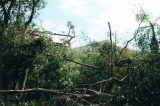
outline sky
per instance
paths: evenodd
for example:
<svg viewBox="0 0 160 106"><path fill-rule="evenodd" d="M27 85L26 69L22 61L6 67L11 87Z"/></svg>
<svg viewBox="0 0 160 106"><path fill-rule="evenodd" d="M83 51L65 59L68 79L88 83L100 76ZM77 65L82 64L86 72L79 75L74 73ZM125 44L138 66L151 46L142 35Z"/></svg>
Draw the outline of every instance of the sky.
<svg viewBox="0 0 160 106"><path fill-rule="evenodd" d="M135 15L140 9L144 9L147 13L151 14L151 21L155 20L156 18L160 16L160 0L45 0L47 1L47 3L46 7L39 12L39 16L37 20L37 23L47 30L49 30L53 32L62 33L67 32L67 22L70 21L75 25L76 38L74 39L72 43L72 47L83 46L87 43L91 41L100 41L105 40L110 38L107 34L108 30L109 31L107 22L110 22L112 30L112 33L116 33L118 45L123 46L126 42L128 40L133 37L134 32L137 27L138 29L138 22L136 22ZM57 40L58 40L57 36L52 38L56 41ZM135 45L130 45L131 48Z"/></svg>

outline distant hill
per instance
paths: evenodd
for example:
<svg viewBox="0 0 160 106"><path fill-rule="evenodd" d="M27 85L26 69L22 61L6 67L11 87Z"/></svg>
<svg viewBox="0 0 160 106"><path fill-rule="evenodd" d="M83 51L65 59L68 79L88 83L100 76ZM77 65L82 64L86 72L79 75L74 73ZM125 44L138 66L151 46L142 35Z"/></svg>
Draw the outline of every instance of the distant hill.
<svg viewBox="0 0 160 106"><path fill-rule="evenodd" d="M105 41L95 42L96 41L89 43L91 44L88 44L84 46L73 48L72 50L76 53L80 54L87 50L97 50L95 49L101 47L105 44L109 46L110 44L111 43L107 40L103 40ZM127 55L131 56L131 57L137 54L138 53L140 52L135 50L130 49L126 48L128 49L125 49L125 53L127 53ZM123 48L118 46L116 47L117 49L117 51L119 51Z"/></svg>
<svg viewBox="0 0 160 106"><path fill-rule="evenodd" d="M91 48L96 48L101 46L105 43L108 43L109 46L109 41L108 40L104 40L104 41L97 42L95 41L91 42L91 43L84 46L73 48L75 50L85 50Z"/></svg>

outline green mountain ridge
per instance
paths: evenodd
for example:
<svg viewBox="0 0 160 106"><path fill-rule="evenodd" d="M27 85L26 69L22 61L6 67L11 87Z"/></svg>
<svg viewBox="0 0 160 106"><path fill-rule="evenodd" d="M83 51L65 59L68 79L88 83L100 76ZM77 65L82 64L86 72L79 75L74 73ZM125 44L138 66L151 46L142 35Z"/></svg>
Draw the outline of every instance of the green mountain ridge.
<svg viewBox="0 0 160 106"><path fill-rule="evenodd" d="M102 40L104 41L97 42L95 41L88 44L84 46L73 48L73 51L79 53L79 54L89 49L90 50L94 50L101 47L104 48L102 46L106 45L107 46L109 47L110 43L110 41L106 40ZM139 51L127 48L123 51L126 52L127 52L128 55L134 56L135 54L139 53ZM114 45L116 44L113 43L114 48L116 46L116 50L118 51L122 50L122 47Z"/></svg>

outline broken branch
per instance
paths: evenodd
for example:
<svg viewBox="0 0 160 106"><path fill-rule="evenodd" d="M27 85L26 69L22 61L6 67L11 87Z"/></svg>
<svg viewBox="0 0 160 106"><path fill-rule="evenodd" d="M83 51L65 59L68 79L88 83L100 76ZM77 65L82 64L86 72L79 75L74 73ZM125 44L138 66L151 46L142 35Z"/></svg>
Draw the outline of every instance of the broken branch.
<svg viewBox="0 0 160 106"><path fill-rule="evenodd" d="M89 86L94 86L98 84L104 83L108 84L107 83L111 82L115 82L120 83L124 81L128 76L129 75L126 76L121 79L113 78L113 77L106 80L99 81Z"/></svg>

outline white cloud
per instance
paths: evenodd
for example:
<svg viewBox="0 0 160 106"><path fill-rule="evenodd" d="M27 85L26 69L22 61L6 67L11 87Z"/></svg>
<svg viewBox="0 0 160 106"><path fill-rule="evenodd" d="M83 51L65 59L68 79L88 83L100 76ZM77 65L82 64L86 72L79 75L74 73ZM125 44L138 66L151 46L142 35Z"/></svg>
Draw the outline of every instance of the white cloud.
<svg viewBox="0 0 160 106"><path fill-rule="evenodd" d="M51 31L56 27L56 23L51 20L47 19L43 21L42 26L43 28Z"/></svg>
<svg viewBox="0 0 160 106"><path fill-rule="evenodd" d="M160 16L160 12L159 14L160 8L159 9L160 4L160 0L60 0L60 9L66 13L68 15L72 15L76 18L77 17L81 17L82 20L86 22L85 25L80 25L83 26L87 26L87 29L86 27L85 32L87 32L90 38L96 39L99 40L104 40L106 37L105 33L108 31L108 26L107 24L108 20L111 24L113 33L116 29L117 34L119 37L119 39L122 39L123 37L123 41L127 41L126 40L131 38L133 34L134 31L133 30L138 27L138 24L135 19L135 15L140 9L141 8L148 11L148 12L152 13L153 17L152 21L153 20L157 17ZM77 22L77 24L82 24L81 22ZM125 36L123 35L127 35L127 31L129 36Z"/></svg>
<svg viewBox="0 0 160 106"><path fill-rule="evenodd" d="M43 21L42 26L43 28L53 32L62 33L63 31L63 33L67 31L68 30L67 26L64 26L66 25L59 23L53 21L55 20L47 19Z"/></svg>
<svg viewBox="0 0 160 106"><path fill-rule="evenodd" d="M85 0L60 0L60 7L61 9L69 11L75 14L76 15L78 15L83 16L87 14L86 10L88 10L88 8Z"/></svg>
<svg viewBox="0 0 160 106"><path fill-rule="evenodd" d="M100 24L104 26L107 22L105 21L109 21L116 26L117 26L118 29L124 29L135 26L135 14L141 6L143 9L148 10L154 14L152 15L154 15L158 16L157 12L160 11L159 4L160 6L160 0L60 0L60 5L61 9L71 12L73 14L85 16L86 17L81 17L87 19L90 21L97 22L97 24ZM156 11L156 15L155 13Z"/></svg>

